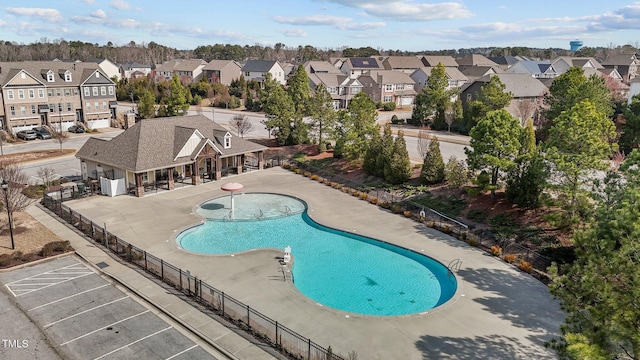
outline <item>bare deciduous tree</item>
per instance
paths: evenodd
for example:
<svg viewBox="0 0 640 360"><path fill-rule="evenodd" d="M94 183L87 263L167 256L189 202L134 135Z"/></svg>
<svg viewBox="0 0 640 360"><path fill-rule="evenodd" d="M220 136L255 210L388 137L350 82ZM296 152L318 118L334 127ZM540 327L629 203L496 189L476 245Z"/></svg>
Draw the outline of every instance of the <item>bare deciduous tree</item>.
<svg viewBox="0 0 640 360"><path fill-rule="evenodd" d="M243 138L245 133L249 132L251 130L253 125L250 121L247 116L237 115L231 120L230 125L237 133L237 137L238 136Z"/></svg>
<svg viewBox="0 0 640 360"><path fill-rule="evenodd" d="M417 150L423 160L428 151L429 144L430 140L430 135L429 135L426 127L421 127L418 133Z"/></svg>
<svg viewBox="0 0 640 360"><path fill-rule="evenodd" d="M55 180L55 176L56 174L53 168L49 166L45 166L47 167L40 167L37 172L39 179L43 181L42 182L46 189L48 189L51 185L52 181Z"/></svg>
<svg viewBox="0 0 640 360"><path fill-rule="evenodd" d="M523 99L518 102L516 111L517 109L518 116L520 120L521 126L526 126L527 122L532 119L534 114L538 108L537 104L528 99Z"/></svg>
<svg viewBox="0 0 640 360"><path fill-rule="evenodd" d="M53 131L51 134L53 139L54 139L58 142L60 147L60 151L62 151L63 150L62 145L63 147L63 143L67 141L69 137L68 133L60 128L61 129L56 129L59 131Z"/></svg>
<svg viewBox="0 0 640 360"><path fill-rule="evenodd" d="M24 195L22 191L27 183L28 177L23 171L21 164L19 163L2 159L0 162L0 181L6 181L8 188L5 194L4 190L0 190L3 194L0 194L0 201L13 219L13 213L22 211L31 204L34 200ZM15 221L12 226L15 228Z"/></svg>

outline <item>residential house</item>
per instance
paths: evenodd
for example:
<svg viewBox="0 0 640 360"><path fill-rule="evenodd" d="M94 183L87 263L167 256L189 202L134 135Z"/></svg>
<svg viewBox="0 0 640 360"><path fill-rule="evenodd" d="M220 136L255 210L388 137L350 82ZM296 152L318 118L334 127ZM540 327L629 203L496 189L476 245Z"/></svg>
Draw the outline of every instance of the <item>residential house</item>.
<svg viewBox="0 0 640 360"><path fill-rule="evenodd" d="M584 69L594 69L601 70L605 68L602 65L592 57L576 57L562 56L550 61L555 70L559 74L563 74L567 72L570 68L574 67L578 67Z"/></svg>
<svg viewBox="0 0 640 360"><path fill-rule="evenodd" d="M141 64L132 60L131 62L127 62L120 64L119 69L120 75L121 73L121 78L128 79L132 79L143 78L150 74L152 70L150 65Z"/></svg>
<svg viewBox="0 0 640 360"><path fill-rule="evenodd" d="M425 67L435 67L440 63L446 67L453 67L457 68L459 65L453 57L447 55L443 56L425 55L421 57L422 62Z"/></svg>
<svg viewBox="0 0 640 360"><path fill-rule="evenodd" d="M497 64L497 66L500 70L495 71L497 72L504 72L519 61L527 61L534 60L527 57L521 56L502 55L502 56L489 57L489 61L490 60Z"/></svg>
<svg viewBox="0 0 640 360"><path fill-rule="evenodd" d="M468 82L467 77L456 68L450 67L445 67L445 72L448 78L449 83L448 84L447 89L457 89L461 88L464 84ZM428 79L431 75L432 67L421 67L412 73L410 76L415 83L414 88L419 93L426 84Z"/></svg>
<svg viewBox="0 0 640 360"><path fill-rule="evenodd" d="M548 61L521 60L514 64L505 71L505 73L517 73L528 74L536 78L543 78L552 79L560 75L555 69L551 63L552 62Z"/></svg>
<svg viewBox="0 0 640 360"><path fill-rule="evenodd" d="M331 95L333 102L333 106L335 110L347 108L349 103L354 96L359 93L362 92L363 86L358 79L353 79L342 73L325 73L320 72L316 73L308 74L310 86L314 91L322 83Z"/></svg>
<svg viewBox="0 0 640 360"><path fill-rule="evenodd" d="M234 135L226 129L202 115L163 118L143 119L111 140L90 137L75 156L81 160L81 172L84 180L96 180L102 177L123 182L125 189L139 197L144 196L146 187L161 188L173 191L176 180L194 185L208 181L219 180L225 175L243 172L248 164L262 170L264 162L263 154L266 147L243 139Z"/></svg>
<svg viewBox="0 0 640 360"><path fill-rule="evenodd" d="M638 68L640 64L640 61L635 54L622 54L618 55L612 56L601 62L602 66L608 69L616 69L623 78L623 82L627 84L638 75Z"/></svg>
<svg viewBox="0 0 640 360"><path fill-rule="evenodd" d="M496 74L499 69L494 66L480 66L482 65L474 66L469 66L463 65L458 68L461 73L468 79L468 82L472 82L479 78L487 75Z"/></svg>
<svg viewBox="0 0 640 360"><path fill-rule="evenodd" d="M111 120L116 117L116 108L115 83L93 62L28 61L24 62L0 62L0 98L2 102L0 109L0 119L3 128L11 133L40 126L49 126L56 130L64 130L79 122L92 129L109 127Z"/></svg>
<svg viewBox="0 0 640 360"><path fill-rule="evenodd" d="M330 62L324 61L308 61L303 64L303 67L308 74L320 73L324 73L343 74L340 70L334 66Z"/></svg>
<svg viewBox="0 0 640 360"><path fill-rule="evenodd" d="M362 91L366 93L370 98L376 102L393 102L398 107L408 106L413 104L417 94L414 88L415 81L407 74L400 71L382 70L372 71L362 75L358 79L363 87Z"/></svg>
<svg viewBox="0 0 640 360"><path fill-rule="evenodd" d="M631 105L632 99L635 95L636 95L640 94L640 77L635 77L635 78L631 80L629 85L630 89L628 93L628 98L627 103Z"/></svg>
<svg viewBox="0 0 640 360"><path fill-rule="evenodd" d="M189 59L185 60L174 60L168 61L156 68L154 77L156 81L170 80L175 74L183 85L184 85L199 81L203 74L203 69L207 63L201 59Z"/></svg>
<svg viewBox="0 0 640 360"><path fill-rule="evenodd" d="M202 69L204 77L211 83L220 83L229 86L233 80L239 79L242 74L242 66L237 62L233 60L212 60L206 65Z"/></svg>
<svg viewBox="0 0 640 360"><path fill-rule="evenodd" d="M416 70L425 66L420 58L415 56L388 56L381 62L385 70L389 70L400 71L409 74L409 75L416 71Z"/></svg>
<svg viewBox="0 0 640 360"><path fill-rule="evenodd" d="M242 67L242 73L246 81L250 81L254 80L263 85L267 75L267 73L270 73L272 78L278 83L283 85L286 83L285 72L279 62L274 60L248 60Z"/></svg>
<svg viewBox="0 0 640 360"><path fill-rule="evenodd" d="M605 86L609 89L611 94L611 98L616 102L622 102L628 99L630 88L630 86L626 84L622 81L622 76L618 73L616 69L603 69L584 68L584 76L589 77L593 75L603 78L605 82Z"/></svg>
<svg viewBox="0 0 640 360"><path fill-rule="evenodd" d="M384 70L384 68L376 58L372 57L354 57L348 58L342 63L340 70L351 78L355 79L364 74L377 70Z"/></svg>
<svg viewBox="0 0 640 360"><path fill-rule="evenodd" d="M120 73L119 66L107 59L88 59L87 62L92 62L97 63L103 74L105 74L108 78L113 79L115 78L117 81L121 79L121 75Z"/></svg>
<svg viewBox="0 0 640 360"><path fill-rule="evenodd" d="M505 107L508 112L523 122L528 119L532 119L537 120L538 115L543 105L544 95L548 92L548 88L539 80L528 74L522 73L499 73L497 74L487 75L474 81L463 89L460 96L463 106L465 106L478 98L482 86L490 81L491 77L497 76L505 86L505 91L511 93L513 98L510 104Z"/></svg>
<svg viewBox="0 0 640 360"><path fill-rule="evenodd" d="M465 57L455 59L457 63L459 68L462 67L476 66L491 67L496 67L497 65L495 62L484 56L480 54L472 54Z"/></svg>

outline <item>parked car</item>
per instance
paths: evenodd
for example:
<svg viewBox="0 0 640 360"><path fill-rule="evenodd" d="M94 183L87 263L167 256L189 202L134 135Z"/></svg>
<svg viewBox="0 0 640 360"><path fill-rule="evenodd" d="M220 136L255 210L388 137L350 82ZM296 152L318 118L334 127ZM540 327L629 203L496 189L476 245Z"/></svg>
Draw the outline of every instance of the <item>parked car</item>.
<svg viewBox="0 0 640 360"><path fill-rule="evenodd" d="M73 125L68 128L67 131L71 133L85 133L85 128L79 125Z"/></svg>
<svg viewBox="0 0 640 360"><path fill-rule="evenodd" d="M33 130L22 130L18 132L17 132L16 136L21 139L26 140L35 140L37 137L37 133Z"/></svg>
<svg viewBox="0 0 640 360"><path fill-rule="evenodd" d="M51 139L52 137L51 133L45 128L41 127L32 128L34 132L35 130L37 138L42 139Z"/></svg>

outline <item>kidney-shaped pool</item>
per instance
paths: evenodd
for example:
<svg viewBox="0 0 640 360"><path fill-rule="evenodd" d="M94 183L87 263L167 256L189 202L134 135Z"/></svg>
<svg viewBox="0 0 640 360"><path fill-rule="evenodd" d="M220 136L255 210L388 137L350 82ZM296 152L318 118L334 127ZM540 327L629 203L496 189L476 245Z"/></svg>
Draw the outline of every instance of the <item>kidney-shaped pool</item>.
<svg viewBox="0 0 640 360"><path fill-rule="evenodd" d="M449 300L455 293L457 286L456 279L443 264L425 255L378 240L334 229L318 224L309 218L304 201L289 196L267 193L235 194L234 211L230 210L230 195L207 201L199 206L196 212L208 219L205 223L185 230L177 238L178 245L189 251L207 254L232 254L259 248L275 248L284 251L285 246L290 246L294 262L292 270L295 287L303 294L321 305L347 312L366 315L393 316L421 313L438 306Z"/></svg>

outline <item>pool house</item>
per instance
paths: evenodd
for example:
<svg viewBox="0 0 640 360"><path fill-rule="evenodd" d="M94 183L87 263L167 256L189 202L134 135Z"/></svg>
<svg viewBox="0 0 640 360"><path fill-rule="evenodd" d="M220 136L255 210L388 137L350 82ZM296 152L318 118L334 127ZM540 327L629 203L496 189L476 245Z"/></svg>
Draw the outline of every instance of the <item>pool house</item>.
<svg viewBox="0 0 640 360"><path fill-rule="evenodd" d="M227 175L240 173L253 169L258 170L264 168L264 146L236 136L220 125L202 115L144 119L110 140L91 137L75 156L81 160L82 179L101 187L102 192L114 195L128 193L141 197L150 189L174 190L176 183L195 185L205 182L218 180Z"/></svg>

